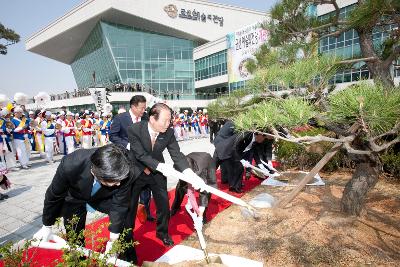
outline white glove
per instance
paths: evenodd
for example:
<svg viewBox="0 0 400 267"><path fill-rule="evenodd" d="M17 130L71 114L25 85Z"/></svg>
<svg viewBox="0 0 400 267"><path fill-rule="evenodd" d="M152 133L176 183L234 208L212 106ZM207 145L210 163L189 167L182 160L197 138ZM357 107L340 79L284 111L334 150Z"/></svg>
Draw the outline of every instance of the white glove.
<svg viewBox="0 0 400 267"><path fill-rule="evenodd" d="M189 168L188 168L182 172L188 178L188 182L192 185L195 190L199 190L204 191L204 186L206 185L203 179L196 174Z"/></svg>
<svg viewBox="0 0 400 267"><path fill-rule="evenodd" d="M169 177L173 177L175 172L175 170L172 165L167 164L163 163L159 163L156 169L157 171L161 172L164 176Z"/></svg>
<svg viewBox="0 0 400 267"><path fill-rule="evenodd" d="M52 239L53 234L52 230L52 226L45 226L43 225L41 229L33 235L33 238L39 240L43 242L47 242Z"/></svg>
<svg viewBox="0 0 400 267"><path fill-rule="evenodd" d="M252 166L252 164L251 164L247 161L243 159L241 160L240 161L245 168L251 168Z"/></svg>
<svg viewBox="0 0 400 267"><path fill-rule="evenodd" d="M119 237L119 234L114 233L110 232L110 240L108 241L106 245L105 254L108 254L111 250L114 243Z"/></svg>
<svg viewBox="0 0 400 267"><path fill-rule="evenodd" d="M270 174L269 170L266 168L265 168L264 164L260 163L261 164L258 164L259 169L261 169L264 175L269 176Z"/></svg>

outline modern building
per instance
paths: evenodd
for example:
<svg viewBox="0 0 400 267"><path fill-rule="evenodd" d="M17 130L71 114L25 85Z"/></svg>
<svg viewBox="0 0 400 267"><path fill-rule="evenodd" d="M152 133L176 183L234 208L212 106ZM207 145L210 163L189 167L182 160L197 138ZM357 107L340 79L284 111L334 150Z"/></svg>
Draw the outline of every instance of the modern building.
<svg viewBox="0 0 400 267"><path fill-rule="evenodd" d="M188 106L182 100L192 100L190 106L202 106L204 101L196 103L195 99L213 98L204 91L210 85L199 80L205 78L218 77L212 92L226 92L224 77L227 73L225 38L227 34L245 26L265 19L266 13L259 11L200 0L87 0L66 14L31 36L26 42L27 50L71 66L79 91L91 87L104 87L117 84L139 85L162 97L177 99L179 93L179 106ZM196 81L195 66L202 66L204 74ZM128 97L122 97L121 101L129 101ZM198 82L202 90L196 91ZM220 45L214 40L221 40Z"/></svg>
<svg viewBox="0 0 400 267"><path fill-rule="evenodd" d="M127 107L130 97L135 94L134 89L141 85L147 98L151 98L150 93L164 99L170 106L180 108L193 108L206 106L210 100L234 90L245 86L245 79L233 80L229 78L231 74L228 58L234 50L230 38L233 34L247 34L250 27L268 18L268 13L200 0L87 0L33 35L26 42L27 50L70 65L77 83L79 92L67 93L55 96L50 106L54 108L66 106L72 110L93 109L92 98L79 93L90 87L105 87L116 84L125 85L111 92L110 100L116 109L122 106ZM320 53L331 53L348 58L358 57L360 50L358 36L353 29L336 38L332 36L321 40L319 49ZM356 63L351 69L337 73L331 83L341 87L371 77L364 62ZM340 16L347 16L357 0L337 0L341 10ZM316 15L320 17L327 16L334 11L332 5L319 5L316 10ZM374 34L374 41L381 44L388 35L377 30ZM393 66L394 81L399 84L400 70L397 64ZM248 34L243 37L244 42L251 41ZM70 97L75 97L73 102Z"/></svg>

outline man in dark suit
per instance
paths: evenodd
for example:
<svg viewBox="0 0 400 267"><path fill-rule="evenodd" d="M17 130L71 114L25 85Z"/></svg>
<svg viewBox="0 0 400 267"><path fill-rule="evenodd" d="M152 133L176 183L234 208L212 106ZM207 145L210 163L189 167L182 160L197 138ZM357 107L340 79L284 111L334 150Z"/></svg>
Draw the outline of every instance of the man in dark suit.
<svg viewBox="0 0 400 267"><path fill-rule="evenodd" d="M217 188L216 175L215 173L216 169L215 164L210 154L205 152L193 152L185 156L188 162L190 167L198 176L202 178L207 185ZM179 180L176 186L175 195L174 201L171 207L171 216L175 215L180 209L184 197L187 192L188 186L187 182ZM206 223L206 213L211 194L207 192L203 191L199 193L199 210L200 212L199 216L203 216L203 223Z"/></svg>
<svg viewBox="0 0 400 267"><path fill-rule="evenodd" d="M108 214L110 219L110 239L107 243L106 248L106 254L111 248L113 243L126 228L125 223L128 214L130 197L134 178L134 169L129 159L129 156L126 150L114 144L110 144L99 148L87 149L78 150L64 157L61 162L51 183L46 192L42 218L43 226L33 237L47 242L53 236L52 227L58 217L63 217L67 232L70 227L68 227L73 216L77 216L79 220L73 228L75 233L79 234L85 227L87 211L92 211L96 210ZM128 256L124 255L120 258L130 261L136 262L136 255L132 254ZM83 246L84 239L79 240Z"/></svg>
<svg viewBox="0 0 400 267"><path fill-rule="evenodd" d="M243 168L240 162L241 159L237 153L235 147L236 141L238 137L238 133L235 133L235 129L234 125L232 121L227 121L224 125L220 130L214 141L215 150L214 155L214 159L216 163L216 168L219 164L221 167L221 183L229 183L229 190L237 193L241 193Z"/></svg>
<svg viewBox="0 0 400 267"><path fill-rule="evenodd" d="M111 142L119 145L129 150L130 146L128 138L128 127L132 126L133 124L141 121L142 120L148 120L147 114L145 113L146 107L146 98L142 95L134 95L130 101L130 107L129 111L120 114L115 117L111 125L109 136ZM150 190L147 186L141 193L140 197L140 201L145 207L148 221L153 221L156 219L150 215L150 206L151 194Z"/></svg>
<svg viewBox="0 0 400 267"><path fill-rule="evenodd" d="M185 157L181 152L178 144L174 135L174 131L171 127L171 109L166 105L162 103L157 103L149 110L149 121L142 121L133 125L128 128L128 134L135 171L135 179L132 193L131 206L132 215L127 218L127 224L134 229L134 222L139 194L143 187L150 186L157 208L157 228L156 236L167 246L172 246L174 243L168 233L168 225L170 216L166 177L172 176L174 170L173 165L164 164L163 151L167 148L176 168L184 174L190 180L192 185L198 188L205 185L203 180L199 177L190 169Z"/></svg>
<svg viewBox="0 0 400 267"><path fill-rule="evenodd" d="M112 143L120 145L125 148L129 149L130 147L128 137L128 127L132 126L133 124L142 120L148 120L147 116L142 117L145 113L146 105L146 98L141 95L136 95L131 98L130 103L130 107L129 111L119 114L113 118L113 121L110 128L109 138Z"/></svg>

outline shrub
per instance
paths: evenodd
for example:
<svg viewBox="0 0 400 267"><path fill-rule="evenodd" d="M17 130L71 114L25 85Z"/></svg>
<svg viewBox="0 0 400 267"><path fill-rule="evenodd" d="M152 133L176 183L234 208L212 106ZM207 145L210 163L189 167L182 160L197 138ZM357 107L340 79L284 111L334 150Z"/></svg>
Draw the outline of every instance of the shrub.
<svg viewBox="0 0 400 267"><path fill-rule="evenodd" d="M382 162L383 168L384 171L392 175L396 178L400 178L400 153L396 153L393 148L388 151L380 156Z"/></svg>
<svg viewBox="0 0 400 267"><path fill-rule="evenodd" d="M306 146L293 143L282 140L279 140L275 150L275 154L283 169L292 168L298 168L301 170L313 168L319 161L331 148L333 144L329 142L322 142L316 143ZM338 170L340 168L351 168L351 162L344 152L340 151L324 166L323 170L330 172ZM303 136L314 136L319 134L329 136L333 134L322 128L314 128L306 125L295 129L298 135Z"/></svg>

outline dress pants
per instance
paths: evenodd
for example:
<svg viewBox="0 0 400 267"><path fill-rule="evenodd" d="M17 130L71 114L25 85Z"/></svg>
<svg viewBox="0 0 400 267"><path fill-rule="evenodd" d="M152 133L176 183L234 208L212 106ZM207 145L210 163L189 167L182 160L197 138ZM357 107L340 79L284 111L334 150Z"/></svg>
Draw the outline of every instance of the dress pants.
<svg viewBox="0 0 400 267"><path fill-rule="evenodd" d="M167 181L166 177L158 173L156 174L150 173L152 174L146 175L143 171L139 176L134 182L132 191L130 207L130 211L125 224L126 228L130 228L134 229L135 225L135 221L139 197L140 194L145 187L149 186L153 195L157 210L157 234L163 237L168 235L168 227L170 215L168 194L167 189Z"/></svg>
<svg viewBox="0 0 400 267"><path fill-rule="evenodd" d="M220 167L221 165L221 181L224 182L228 182L230 188L238 190L242 188L243 167L239 160L237 160L233 158L228 158L230 159L221 160Z"/></svg>
<svg viewBox="0 0 400 267"><path fill-rule="evenodd" d="M150 209L151 194L151 190L150 187L145 187L140 194L140 196L139 203L140 203L144 205L146 211L147 217L151 216Z"/></svg>

